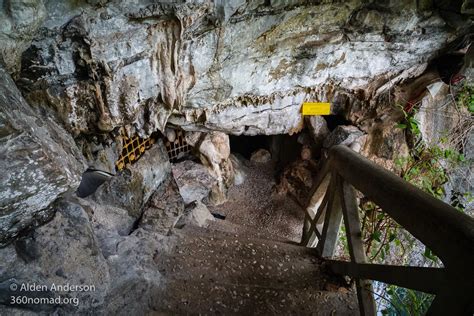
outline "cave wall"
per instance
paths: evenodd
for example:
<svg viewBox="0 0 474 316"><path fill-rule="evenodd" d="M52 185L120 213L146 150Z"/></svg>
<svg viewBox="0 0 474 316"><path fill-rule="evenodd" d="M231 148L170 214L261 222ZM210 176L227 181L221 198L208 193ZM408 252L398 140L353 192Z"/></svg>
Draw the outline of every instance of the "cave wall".
<svg viewBox="0 0 474 316"><path fill-rule="evenodd" d="M4 69L0 67L0 166L2 171L0 175L0 247L24 231L50 220L54 213L50 206L57 199L66 193L76 189L80 181L80 175L85 167L85 161L73 139L61 126L46 113L39 113L26 103L10 76Z"/></svg>
<svg viewBox="0 0 474 316"><path fill-rule="evenodd" d="M164 2L156 3L143 0L128 4L120 1L73 2L33 1L46 12L42 26L38 28L29 47L23 52L20 65L10 62L10 67L29 102L54 108L68 130L74 135L106 132L125 125L130 126L144 137L157 129L163 130L167 120L188 130L218 130L233 134L279 134L299 131L303 124L299 111L302 100L334 101L334 113L351 111L354 103L366 102L376 89L391 81L397 81L398 76L408 69L425 64L468 26L453 28L430 6L418 6L413 2L378 1L368 4L363 1L320 1L310 4L306 1L225 1L212 3L208 1ZM31 30L37 21L30 16Z"/></svg>

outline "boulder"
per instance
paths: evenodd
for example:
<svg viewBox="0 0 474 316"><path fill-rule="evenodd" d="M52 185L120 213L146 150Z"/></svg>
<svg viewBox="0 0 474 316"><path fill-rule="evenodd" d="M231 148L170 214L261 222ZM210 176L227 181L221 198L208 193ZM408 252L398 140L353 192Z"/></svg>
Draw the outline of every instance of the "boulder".
<svg viewBox="0 0 474 316"><path fill-rule="evenodd" d="M173 241L166 237L157 233L139 228L117 245L117 251L115 255L109 257L107 260L111 282L109 290L105 299L105 303L102 309L102 314L113 315L143 315L151 313L160 307L160 299L159 290L164 286L157 262L163 252L170 247Z"/></svg>
<svg viewBox="0 0 474 316"><path fill-rule="evenodd" d="M308 146L303 146L302 150L301 151L301 155L300 155L302 160L311 160L312 158L312 152L310 147Z"/></svg>
<svg viewBox="0 0 474 316"><path fill-rule="evenodd" d="M95 193L87 198L103 205L108 205L127 210L132 217L136 219L141 215L143 208L153 193L170 174L171 168L165 148L162 141L158 140L153 146L144 153L137 162L120 172L114 177L100 186Z"/></svg>
<svg viewBox="0 0 474 316"><path fill-rule="evenodd" d="M300 159L295 161L286 167L281 174L278 185L276 187L276 192L280 194L288 194L301 205L306 205L313 183L313 180L317 174L318 166L314 160L304 160Z"/></svg>
<svg viewBox="0 0 474 316"><path fill-rule="evenodd" d="M272 158L271 154L268 150L264 149L259 149L257 150L251 154L250 161L254 163L260 163L260 164L269 162Z"/></svg>
<svg viewBox="0 0 474 316"><path fill-rule="evenodd" d="M157 262L160 254L173 245L173 240L155 231L154 227L143 225L151 230L135 227L136 221L128 215L127 211L96 204L95 202L72 197L54 203L55 215L50 222L15 240L12 244L0 249L0 315L29 315L44 314L73 315L132 314L136 313L145 314L160 307L160 300L158 294L163 285ZM10 305L11 295L17 294L22 284L46 286L46 291L22 291L21 294L31 298L56 298L60 295L75 300L70 304L64 305L32 304ZM88 286L89 290L61 292L51 290L53 285ZM14 292L10 287L14 282L19 288ZM176 189L175 194L179 197Z"/></svg>
<svg viewBox="0 0 474 316"><path fill-rule="evenodd" d="M107 258L111 255L116 254L117 245L127 237L136 227L136 220L128 214L127 210L107 205L102 205L90 200L77 198L76 203L80 205L85 211L89 217L92 227L103 256Z"/></svg>
<svg viewBox="0 0 474 316"><path fill-rule="evenodd" d="M214 217L206 206L206 205L201 202L197 201L190 204L186 209L184 213L180 218L175 226L175 227L180 228L185 227L183 226L187 225L202 227L207 227L207 221L211 221L215 220Z"/></svg>
<svg viewBox="0 0 474 316"><path fill-rule="evenodd" d="M139 222L139 226L145 229L165 235L168 234L169 230L173 227L179 218L183 213L185 204L182 197L181 197L179 189L173 177L169 176L152 195L146 206L144 208Z"/></svg>
<svg viewBox="0 0 474 316"><path fill-rule="evenodd" d="M323 146L326 150L333 146L338 145L345 145L350 147L354 150L358 152L362 147L361 143L361 139L364 135L364 133L354 126L344 126L340 125L335 128L326 138L324 141Z"/></svg>
<svg viewBox="0 0 474 316"><path fill-rule="evenodd" d="M194 201L202 201L207 199L212 189L212 187L216 185L217 181L210 173L208 169L203 165L186 159L185 161L173 164L172 167L172 174L179 188L179 191L186 205Z"/></svg>

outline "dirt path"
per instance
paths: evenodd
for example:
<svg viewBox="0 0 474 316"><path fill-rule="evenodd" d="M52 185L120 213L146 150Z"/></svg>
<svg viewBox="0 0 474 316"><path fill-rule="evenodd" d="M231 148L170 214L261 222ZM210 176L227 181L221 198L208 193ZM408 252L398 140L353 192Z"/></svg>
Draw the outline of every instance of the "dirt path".
<svg viewBox="0 0 474 316"><path fill-rule="evenodd" d="M300 241L302 231L304 215L304 211L292 200L288 196L275 194L274 187L276 183L274 177L274 164L271 162L263 164L247 161L246 164L249 169L244 183L238 186L235 186L230 189L228 194L229 200L223 204L209 208L211 211L226 215L226 221L239 225L254 229L272 235L298 242Z"/></svg>

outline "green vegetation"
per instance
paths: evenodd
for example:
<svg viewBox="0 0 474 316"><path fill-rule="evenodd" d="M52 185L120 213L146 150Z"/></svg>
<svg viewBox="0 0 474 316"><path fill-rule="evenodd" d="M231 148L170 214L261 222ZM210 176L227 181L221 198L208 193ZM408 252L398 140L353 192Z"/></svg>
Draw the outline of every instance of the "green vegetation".
<svg viewBox="0 0 474 316"><path fill-rule="evenodd" d="M416 112L408 113L402 110L404 115L403 120L394 127L404 130L407 142L410 148L407 157L400 157L394 161L394 169L403 179L435 197L442 200L449 193L452 206L463 212L465 208L465 201L472 201L473 197L472 193L455 192L445 192L445 185L449 180L451 172L467 161L462 152L466 145L466 137L474 125L473 121L474 105L474 85L465 85L456 91L454 113L459 119L459 124L435 144L427 144L423 141L419 123L415 117ZM409 233L401 227L375 204L363 196L360 200L359 209L362 227L362 236L368 261L372 263L387 263L397 265L406 265L415 262L424 266L437 267L442 265L441 261L429 248L425 247ZM384 285L381 293L377 291L388 304L381 311L383 315L422 315L426 313L434 297L433 295L391 285ZM346 254L348 252L344 226L341 227L340 241Z"/></svg>
<svg viewBox="0 0 474 316"><path fill-rule="evenodd" d="M465 84L461 90L459 92L456 97L456 102L458 106L462 108L463 107L467 108L470 113L474 113L474 85L471 85Z"/></svg>
<svg viewBox="0 0 474 316"><path fill-rule="evenodd" d="M387 288L387 294L390 298L390 305L385 309L381 311L383 315L392 316L406 316L421 315L425 314L432 302L433 296L425 293L412 290L389 285Z"/></svg>
<svg viewBox="0 0 474 316"><path fill-rule="evenodd" d="M412 145L408 156L399 158L394 161L397 170L402 178L437 198L443 198L445 194L443 186L448 180L448 172L465 161L464 155L448 145L448 138L442 139L435 145L426 145L421 139L421 133L418 122L415 117L414 113L404 113L404 120L395 127L405 130L408 141ZM368 259L373 263L382 263L388 260L393 264L405 265L409 257L413 255L414 249L420 246L416 239L403 229L376 205L366 199L362 199L360 205L362 224L363 238ZM390 304L381 313L385 315L421 315L425 314L433 299L433 295L391 285L387 285L384 297ZM458 104L462 106L466 106L471 113L474 108L473 89L468 89L460 96ZM426 266L440 266L441 262L427 247L420 255ZM453 194L452 205L462 212L464 207L460 201L460 196Z"/></svg>

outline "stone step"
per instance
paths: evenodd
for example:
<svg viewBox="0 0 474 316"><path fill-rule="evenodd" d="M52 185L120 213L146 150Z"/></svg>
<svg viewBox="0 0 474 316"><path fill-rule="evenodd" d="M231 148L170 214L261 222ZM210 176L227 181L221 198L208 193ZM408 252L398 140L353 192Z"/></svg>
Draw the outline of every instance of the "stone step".
<svg viewBox="0 0 474 316"><path fill-rule="evenodd" d="M186 314L248 314L347 315L358 314L357 299L354 291L346 287L340 278L327 274L321 266L323 260L319 258L314 250L282 242L255 238L190 226L175 231L170 238L174 239L173 245L156 259L160 272L163 277L163 285L156 297L163 309L156 312L175 315Z"/></svg>

